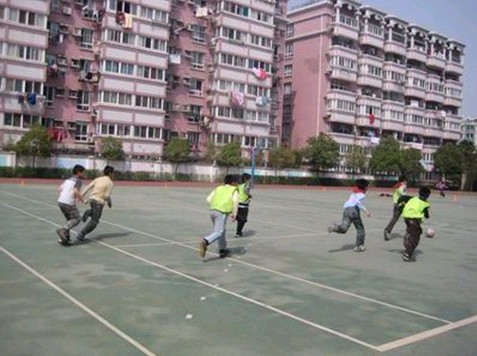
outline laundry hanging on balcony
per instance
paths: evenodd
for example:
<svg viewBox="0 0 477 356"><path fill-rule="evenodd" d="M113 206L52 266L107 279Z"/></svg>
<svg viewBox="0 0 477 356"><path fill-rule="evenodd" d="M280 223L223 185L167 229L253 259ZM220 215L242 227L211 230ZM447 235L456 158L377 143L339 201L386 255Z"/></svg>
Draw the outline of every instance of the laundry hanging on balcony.
<svg viewBox="0 0 477 356"><path fill-rule="evenodd" d="M28 104L32 105L36 105L37 101L37 97L36 93L32 92L31 92L27 94L27 100Z"/></svg>
<svg viewBox="0 0 477 356"><path fill-rule="evenodd" d="M122 26L124 25L125 21L125 15L127 15L123 12L117 12L116 15L115 20L116 18L116 23Z"/></svg>
<svg viewBox="0 0 477 356"><path fill-rule="evenodd" d="M253 68L252 71L255 76L256 77L261 80L265 80L268 76L268 73L264 70L260 68Z"/></svg>
<svg viewBox="0 0 477 356"><path fill-rule="evenodd" d="M265 106L269 103L270 99L266 96L261 96L257 97L255 102L257 106Z"/></svg>
<svg viewBox="0 0 477 356"><path fill-rule="evenodd" d="M243 107L245 103L245 97L243 93L239 92L232 91L230 94L231 101L233 106L239 107Z"/></svg>
<svg viewBox="0 0 477 356"><path fill-rule="evenodd" d="M174 64L181 64L181 55L179 54L170 54L169 57L169 63Z"/></svg>
<svg viewBox="0 0 477 356"><path fill-rule="evenodd" d="M198 7L195 12L195 16L199 18L208 16L208 8L206 7Z"/></svg>
<svg viewBox="0 0 477 356"><path fill-rule="evenodd" d="M373 113L373 109L371 107L369 110L369 116L368 114L370 125L374 125L375 119L375 117Z"/></svg>
<svg viewBox="0 0 477 356"><path fill-rule="evenodd" d="M124 16L124 23L122 25L123 28L127 29L131 29L133 25L133 18L131 14L125 13Z"/></svg>

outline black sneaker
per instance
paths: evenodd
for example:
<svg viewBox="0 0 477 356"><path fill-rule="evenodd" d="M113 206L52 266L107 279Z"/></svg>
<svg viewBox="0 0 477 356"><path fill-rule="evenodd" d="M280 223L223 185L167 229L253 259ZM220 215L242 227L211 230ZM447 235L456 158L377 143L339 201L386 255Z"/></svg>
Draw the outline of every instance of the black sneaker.
<svg viewBox="0 0 477 356"><path fill-rule="evenodd" d="M221 249L223 250L219 250L219 257L221 258L225 258L229 256L231 252L229 249Z"/></svg>
<svg viewBox="0 0 477 356"><path fill-rule="evenodd" d="M407 253L403 253L402 257L403 261L407 262L411 262L412 261L412 257L411 255Z"/></svg>
<svg viewBox="0 0 477 356"><path fill-rule="evenodd" d="M241 237L244 235L242 233L238 233L238 231L235 235L236 238Z"/></svg>
<svg viewBox="0 0 477 356"><path fill-rule="evenodd" d="M82 218L82 222L86 222L91 215L91 210L87 209L89 210L86 210L83 214Z"/></svg>
<svg viewBox="0 0 477 356"><path fill-rule="evenodd" d="M384 239L385 241L389 241L391 236L390 237L390 232L386 230L384 230Z"/></svg>
<svg viewBox="0 0 477 356"><path fill-rule="evenodd" d="M62 228L61 229L57 229L56 232L59 237L58 242L62 245L69 245L70 240L68 235L68 231L66 229Z"/></svg>
<svg viewBox="0 0 477 356"><path fill-rule="evenodd" d="M85 236L80 233L77 235L77 240L81 242L85 241L86 237L87 236Z"/></svg>

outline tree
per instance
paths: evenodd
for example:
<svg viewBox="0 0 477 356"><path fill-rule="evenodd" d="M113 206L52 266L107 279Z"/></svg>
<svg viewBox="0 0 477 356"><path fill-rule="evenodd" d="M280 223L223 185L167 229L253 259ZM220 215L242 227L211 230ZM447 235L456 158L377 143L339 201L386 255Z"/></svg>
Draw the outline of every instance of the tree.
<svg viewBox="0 0 477 356"><path fill-rule="evenodd" d="M218 153L218 151L217 147L213 141L208 141L206 144L204 155L204 161L208 163L213 163L216 161Z"/></svg>
<svg viewBox="0 0 477 356"><path fill-rule="evenodd" d="M346 154L345 158L345 162L346 166L352 170L353 174L362 172L365 170L367 162L367 158L365 153L363 147L355 145L353 145L350 152Z"/></svg>
<svg viewBox="0 0 477 356"><path fill-rule="evenodd" d="M269 151L268 166L277 169L291 168L295 166L296 162L296 156L294 151L288 148L284 147L279 147L273 149Z"/></svg>
<svg viewBox="0 0 477 356"><path fill-rule="evenodd" d="M217 157L217 163L219 166L223 166L227 168L227 175L230 167L234 167L239 166L242 162L242 151L241 146L239 142L233 142L225 145L221 148Z"/></svg>
<svg viewBox="0 0 477 356"><path fill-rule="evenodd" d="M308 160L310 167L310 171L317 173L334 167L338 164L339 160L339 144L326 134L322 134L317 137L312 137L308 139L308 145L305 152L305 156Z"/></svg>
<svg viewBox="0 0 477 356"><path fill-rule="evenodd" d="M109 136L101 139L101 153L102 157L106 159L108 163L111 161L120 161L124 159L125 154L123 150L122 141L118 138Z"/></svg>
<svg viewBox="0 0 477 356"><path fill-rule="evenodd" d="M191 152L190 142L186 139L179 138L174 136L167 145L165 151L165 156L166 160L170 162L175 164L174 173L174 177L175 177L180 164L189 161Z"/></svg>
<svg viewBox="0 0 477 356"><path fill-rule="evenodd" d="M382 138L378 145L374 148L371 159L369 165L370 169L373 173L377 173L383 175L388 174L397 173L401 172L401 158L400 145L398 141L392 137Z"/></svg>
<svg viewBox="0 0 477 356"><path fill-rule="evenodd" d="M36 165L36 157L49 157L51 154L52 143L47 130L45 127L38 125L34 125L13 147L14 151L19 155L28 156L32 156L32 166L35 167Z"/></svg>
<svg viewBox="0 0 477 356"><path fill-rule="evenodd" d="M417 177L425 171L421 163L422 156L420 151L413 148L401 149L401 174L405 175L409 177Z"/></svg>
<svg viewBox="0 0 477 356"><path fill-rule="evenodd" d="M454 177L458 180L460 180L460 189L462 190L466 188L469 177L473 178L477 165L477 154L474 146L471 142L463 141L457 145L452 143L449 143L442 146L436 151L434 163L435 169L444 176L448 178Z"/></svg>

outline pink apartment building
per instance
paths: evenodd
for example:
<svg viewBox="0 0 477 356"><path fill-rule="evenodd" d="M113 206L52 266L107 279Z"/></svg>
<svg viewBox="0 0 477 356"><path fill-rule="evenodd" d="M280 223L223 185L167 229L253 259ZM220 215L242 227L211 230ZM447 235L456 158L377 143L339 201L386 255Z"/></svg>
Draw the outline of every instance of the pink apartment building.
<svg viewBox="0 0 477 356"><path fill-rule="evenodd" d="M284 70L283 141L295 148L304 147L308 138L323 133L331 135L340 145L340 152L345 155L354 144L364 147L368 153L381 137L394 136L406 147L413 147L422 151L423 161L428 171L432 171L433 153L443 142L460 140L461 135L459 110L462 103L462 85L464 45L444 36L352 0L315 1L288 12L289 23L287 27ZM346 172L343 162L338 170Z"/></svg>
<svg viewBox="0 0 477 356"><path fill-rule="evenodd" d="M280 79L284 49L287 1L259 0L210 1L192 0L130 0L63 0L41 1L1 0L0 5L0 18L2 22L2 63L1 110L3 118L0 129L3 145L18 140L33 122L40 122L48 128L57 151L82 154L99 153L102 138L108 136L121 137L126 154L132 159L156 159L162 155L164 145L173 136L188 138L197 155L209 139L219 145L236 140L241 142L246 154L253 145L269 149L277 144L281 130L282 86Z"/></svg>

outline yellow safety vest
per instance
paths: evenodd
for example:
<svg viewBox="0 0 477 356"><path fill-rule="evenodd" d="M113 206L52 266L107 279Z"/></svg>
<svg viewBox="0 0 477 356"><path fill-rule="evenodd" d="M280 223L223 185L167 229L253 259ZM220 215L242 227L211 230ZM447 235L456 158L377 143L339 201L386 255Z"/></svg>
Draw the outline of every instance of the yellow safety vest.
<svg viewBox="0 0 477 356"><path fill-rule="evenodd" d="M235 186L228 185L224 185L216 188L214 194L210 207L211 210L216 210L220 212L228 214L233 211L233 198L232 200L233 195L237 189Z"/></svg>
<svg viewBox="0 0 477 356"><path fill-rule="evenodd" d="M246 192L246 184L248 183L244 183L238 186L239 200L240 203L247 203L249 200L249 196Z"/></svg>
<svg viewBox="0 0 477 356"><path fill-rule="evenodd" d="M393 195L393 200L394 204L397 204L399 199L402 195L400 191L400 190L402 186L400 186L400 187L394 190Z"/></svg>
<svg viewBox="0 0 477 356"><path fill-rule="evenodd" d="M429 203L423 200L422 201L419 197L415 197L410 199L404 207L402 214L403 219L404 218L415 219L423 219L424 217L424 211L425 209L430 207Z"/></svg>

